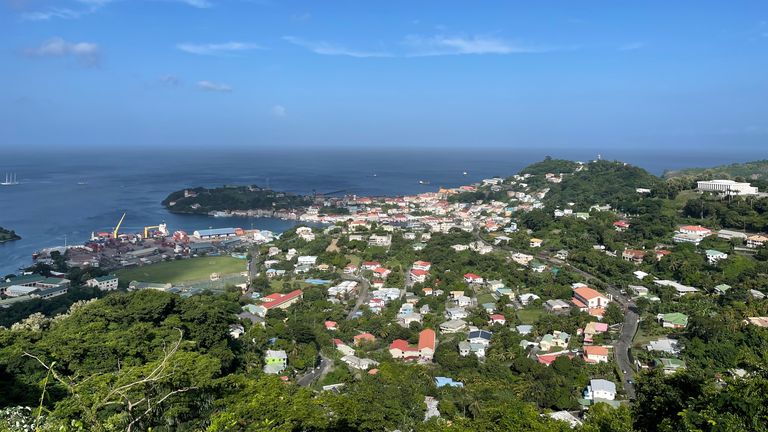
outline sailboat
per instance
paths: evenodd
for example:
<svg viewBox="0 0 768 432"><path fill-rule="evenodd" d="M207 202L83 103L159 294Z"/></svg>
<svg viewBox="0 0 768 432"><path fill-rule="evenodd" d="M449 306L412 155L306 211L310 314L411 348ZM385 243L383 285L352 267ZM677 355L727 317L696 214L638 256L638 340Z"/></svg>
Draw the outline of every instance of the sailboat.
<svg viewBox="0 0 768 432"><path fill-rule="evenodd" d="M14 185L18 185L17 176L15 173L6 173L4 182L0 183L0 185L7 186Z"/></svg>

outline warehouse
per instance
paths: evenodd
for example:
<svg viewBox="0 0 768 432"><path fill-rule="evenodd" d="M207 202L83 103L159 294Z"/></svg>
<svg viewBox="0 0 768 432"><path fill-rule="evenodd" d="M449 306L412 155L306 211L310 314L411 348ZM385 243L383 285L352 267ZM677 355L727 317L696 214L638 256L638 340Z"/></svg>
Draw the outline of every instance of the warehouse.
<svg viewBox="0 0 768 432"><path fill-rule="evenodd" d="M193 236L198 239L216 239L227 238L236 236L236 230L233 228L220 228L216 229L197 230L193 232Z"/></svg>

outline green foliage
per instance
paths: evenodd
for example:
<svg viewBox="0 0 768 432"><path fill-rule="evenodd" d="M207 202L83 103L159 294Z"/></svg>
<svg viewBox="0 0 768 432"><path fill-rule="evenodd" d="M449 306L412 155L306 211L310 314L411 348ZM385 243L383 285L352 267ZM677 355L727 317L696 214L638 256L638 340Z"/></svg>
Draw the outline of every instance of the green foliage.
<svg viewBox="0 0 768 432"><path fill-rule="evenodd" d="M182 190L171 193L162 203L170 211L178 213L189 213L206 214L212 211L261 209L270 211L292 209L309 206L312 202L310 197L301 196L278 192L256 186L225 186L220 188L209 189L200 187L193 189ZM185 191L190 191L197 195L185 197ZM200 207L193 208L194 204ZM169 204L175 202L173 206Z"/></svg>

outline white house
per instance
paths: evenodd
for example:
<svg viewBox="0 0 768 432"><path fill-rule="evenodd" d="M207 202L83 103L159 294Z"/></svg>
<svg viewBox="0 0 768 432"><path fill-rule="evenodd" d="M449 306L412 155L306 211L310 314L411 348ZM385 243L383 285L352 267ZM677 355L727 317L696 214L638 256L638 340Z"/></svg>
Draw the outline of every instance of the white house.
<svg viewBox="0 0 768 432"><path fill-rule="evenodd" d="M583 394L584 399L595 401L596 400L615 400L616 392L616 386L613 382L602 379L592 379Z"/></svg>
<svg viewBox="0 0 768 432"><path fill-rule="evenodd" d="M90 279L86 282L86 286L99 288L102 291L110 291L118 289L118 277L114 275L108 275Z"/></svg>

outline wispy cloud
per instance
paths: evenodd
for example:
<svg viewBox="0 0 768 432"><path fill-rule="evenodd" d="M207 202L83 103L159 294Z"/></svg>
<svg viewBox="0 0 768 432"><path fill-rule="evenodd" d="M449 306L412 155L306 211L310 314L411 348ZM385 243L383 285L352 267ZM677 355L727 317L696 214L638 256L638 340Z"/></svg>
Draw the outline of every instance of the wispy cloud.
<svg viewBox="0 0 768 432"><path fill-rule="evenodd" d="M26 12L21 14L22 19L32 21L45 21L56 18L63 19L77 19L83 16L94 13L114 0L75 0L67 6L61 6L62 3L66 5L68 2L59 2L58 6L50 6L37 11Z"/></svg>
<svg viewBox="0 0 768 432"><path fill-rule="evenodd" d="M206 0L172 0L170 1L175 1L181 3L197 8L209 8L213 6L213 2Z"/></svg>
<svg viewBox="0 0 768 432"><path fill-rule="evenodd" d="M181 79L179 76L172 74L168 74L161 77L160 76L159 82L163 85L169 87L173 87L177 86L181 84Z"/></svg>
<svg viewBox="0 0 768 432"><path fill-rule="evenodd" d="M271 108L271 112L273 116L278 117L284 117L287 115L287 111L285 107L282 105L275 105Z"/></svg>
<svg viewBox="0 0 768 432"><path fill-rule="evenodd" d="M202 80L197 82L196 84L199 89L204 91L215 92L232 92L232 87L226 84L206 80Z"/></svg>
<svg viewBox="0 0 768 432"><path fill-rule="evenodd" d="M556 50L559 48L523 44L487 36L471 36L467 37L439 35L430 36L410 35L405 38L404 44L408 49L407 55L412 56L464 55L470 54L475 55L494 54L498 55L547 52Z"/></svg>
<svg viewBox="0 0 768 432"><path fill-rule="evenodd" d="M618 51L633 51L642 49L646 47L646 43L644 42L637 41L637 42L628 43L620 46Z"/></svg>
<svg viewBox="0 0 768 432"><path fill-rule="evenodd" d="M284 36L283 39L288 42L307 49L317 54L323 55L340 56L346 56L359 58L378 57L392 57L393 55L385 51L371 51L350 49L341 45L339 45L323 41L310 41L292 36Z"/></svg>
<svg viewBox="0 0 768 432"><path fill-rule="evenodd" d="M265 49L258 44L242 42L227 42L225 43L215 43L197 44L187 43L179 44L175 47L180 50L188 53L200 55L220 55L237 52L260 49Z"/></svg>
<svg viewBox="0 0 768 432"><path fill-rule="evenodd" d="M100 63L101 57L101 49L97 44L89 42L69 42L60 37L56 37L43 42L40 46L26 50L26 54L31 57L68 57L76 59L78 62L86 66L96 66Z"/></svg>

